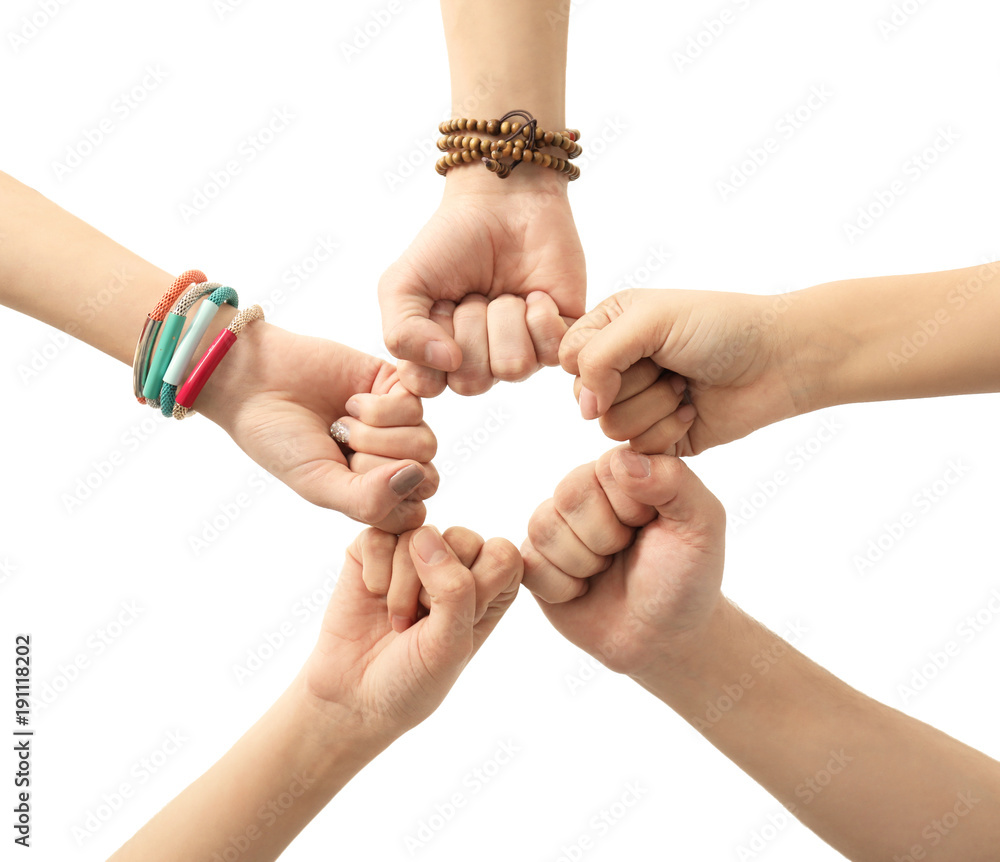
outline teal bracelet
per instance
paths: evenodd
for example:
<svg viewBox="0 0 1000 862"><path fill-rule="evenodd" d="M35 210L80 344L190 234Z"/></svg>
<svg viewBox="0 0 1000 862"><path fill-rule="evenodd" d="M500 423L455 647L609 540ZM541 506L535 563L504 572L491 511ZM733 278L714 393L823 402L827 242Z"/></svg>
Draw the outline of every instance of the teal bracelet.
<svg viewBox="0 0 1000 862"><path fill-rule="evenodd" d="M163 381L159 396L159 408L164 417L172 417L178 387L194 352L215 316L223 304L229 304L235 308L239 307L238 293L232 288L227 286L220 286L205 299L177 347L163 376Z"/></svg>
<svg viewBox="0 0 1000 862"><path fill-rule="evenodd" d="M187 312L197 300L223 286L217 283L203 283L192 286L178 299L174 308L167 316L160 330L155 352L149 366L143 386L142 394L151 404L157 400L161 390L163 375L176 348L178 339L184 326Z"/></svg>

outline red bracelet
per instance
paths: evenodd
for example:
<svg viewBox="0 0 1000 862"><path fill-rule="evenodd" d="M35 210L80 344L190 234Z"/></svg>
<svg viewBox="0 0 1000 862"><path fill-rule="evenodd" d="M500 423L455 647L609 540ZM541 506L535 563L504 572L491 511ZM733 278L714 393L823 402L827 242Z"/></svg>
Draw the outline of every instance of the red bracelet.
<svg viewBox="0 0 1000 862"><path fill-rule="evenodd" d="M236 341L238 336L244 327L255 320L264 320L264 315L261 306L255 305L239 312L226 329L222 330L201 358L191 373L177 392L173 416L181 420L185 417L214 371Z"/></svg>

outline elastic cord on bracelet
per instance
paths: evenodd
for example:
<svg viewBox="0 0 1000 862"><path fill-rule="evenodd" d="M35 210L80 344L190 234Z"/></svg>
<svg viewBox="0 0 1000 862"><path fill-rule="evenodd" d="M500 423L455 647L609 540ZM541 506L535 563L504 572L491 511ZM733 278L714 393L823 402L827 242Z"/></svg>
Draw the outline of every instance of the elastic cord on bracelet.
<svg viewBox="0 0 1000 862"><path fill-rule="evenodd" d="M148 314L139 338L133 360L133 394L140 403L146 403L143 393L144 386L149 364L149 352L157 337L165 315L179 297L191 284L208 281L206 275L198 270L188 270L179 275L164 294L152 311Z"/></svg>
<svg viewBox="0 0 1000 862"><path fill-rule="evenodd" d="M218 286L202 303L176 348L164 374L159 397L159 405L162 415L169 417L173 415L177 389L181 382L195 350L215 316L223 304L229 304L235 308L239 307L238 293L232 288L227 286Z"/></svg>
<svg viewBox="0 0 1000 862"><path fill-rule="evenodd" d="M222 330L201 358L187 379L177 392L173 413L174 418L180 419L186 418L203 388L219 364L233 345L244 328L251 322L264 319L264 314L260 305L254 305L239 312L226 329Z"/></svg>

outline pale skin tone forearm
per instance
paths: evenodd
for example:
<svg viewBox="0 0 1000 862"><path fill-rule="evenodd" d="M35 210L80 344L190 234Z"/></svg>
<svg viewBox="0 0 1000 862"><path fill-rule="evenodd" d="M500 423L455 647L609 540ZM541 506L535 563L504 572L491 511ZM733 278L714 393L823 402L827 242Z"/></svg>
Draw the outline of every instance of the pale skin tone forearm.
<svg viewBox="0 0 1000 862"><path fill-rule="evenodd" d="M815 401L811 409L835 404L1000 391L1000 339L996 338L1000 319L1000 263L987 263L962 269L931 273L862 279L825 284L799 292L788 313L788 331L794 333L789 347L801 354L804 369L814 380Z"/></svg>
<svg viewBox="0 0 1000 862"><path fill-rule="evenodd" d="M515 109L529 111L542 129L557 131L566 128L565 91L569 5L567 0L515 0L501 4L488 4L459 0L442 0L441 5L450 66L453 116L494 120ZM565 189L566 178L552 171L517 169L503 182L477 166L448 171L447 189L470 188L488 191L503 191L523 188L526 184Z"/></svg>
<svg viewBox="0 0 1000 862"><path fill-rule="evenodd" d="M668 667L655 665L632 677L694 725L716 747L778 799L807 826L852 860L892 860L895 853L900 859L973 861L993 859L1000 839L1000 763L916 719L881 704L852 689L723 599L712 617L708 634L691 654Z"/></svg>
<svg viewBox="0 0 1000 862"><path fill-rule="evenodd" d="M175 862L182 859L198 862L227 858L226 851L235 848L243 862L268 862L277 858L290 842L354 775L386 746L351 726L331 727L329 719L311 703L300 678L279 700L212 768L173 800L111 858L110 862Z"/></svg>

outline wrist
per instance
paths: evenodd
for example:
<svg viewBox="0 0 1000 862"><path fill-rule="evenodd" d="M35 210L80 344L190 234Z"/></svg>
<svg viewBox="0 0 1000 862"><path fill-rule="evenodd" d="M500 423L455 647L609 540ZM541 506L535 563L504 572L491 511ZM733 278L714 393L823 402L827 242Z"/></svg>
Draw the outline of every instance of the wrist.
<svg viewBox="0 0 1000 862"><path fill-rule="evenodd" d="M528 164L523 164L502 179L489 171L482 164L467 164L450 169L445 178L444 199L459 198L470 196L494 198L532 196L540 198L555 198L568 200L567 190L569 181L565 175L545 167Z"/></svg>
<svg viewBox="0 0 1000 862"><path fill-rule="evenodd" d="M244 399L243 395L247 382L259 376L258 364L263 345L273 337L275 328L261 319L245 327L232 347L206 383L195 404L195 409L211 421L229 432L231 418ZM222 330L226 328L239 311L233 307L223 306L195 351L196 360L202 356Z"/></svg>

